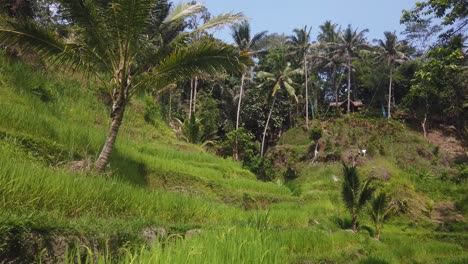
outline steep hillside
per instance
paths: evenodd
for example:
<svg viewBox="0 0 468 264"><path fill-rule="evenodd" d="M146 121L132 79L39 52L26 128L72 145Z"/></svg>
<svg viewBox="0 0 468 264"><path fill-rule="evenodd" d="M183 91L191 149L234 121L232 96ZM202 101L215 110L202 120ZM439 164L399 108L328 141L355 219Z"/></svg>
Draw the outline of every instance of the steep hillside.
<svg viewBox="0 0 468 264"><path fill-rule="evenodd" d="M172 130L157 115L152 117L153 122L146 122L144 116L150 114L142 95L133 102L127 114L106 174L98 175L88 170L104 142L109 120L103 97L92 80L37 71L21 63L8 61L0 56L0 263L69 262L179 263L465 263L468 258L466 182L456 167L446 161L442 152L408 129L403 124L357 118L331 120L313 124L322 128L317 158L312 162L315 145L309 138L309 133L297 128L286 132L279 144L267 154L276 161L277 177L274 182L262 182L234 161L217 157L200 147L178 140ZM359 148L367 148L367 154L356 159L361 175L381 178L379 184L401 202L401 214L395 217L385 226L380 241L373 239L373 227L365 213L362 217L362 231L356 234L349 232L349 217L340 198L342 174L338 160ZM294 173L284 179L283 174L289 166Z"/></svg>

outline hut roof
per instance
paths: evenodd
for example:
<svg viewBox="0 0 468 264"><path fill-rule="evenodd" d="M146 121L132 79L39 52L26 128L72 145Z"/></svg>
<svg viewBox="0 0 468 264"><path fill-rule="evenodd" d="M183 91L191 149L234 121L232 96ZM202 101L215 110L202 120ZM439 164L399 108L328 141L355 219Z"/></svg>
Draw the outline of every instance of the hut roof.
<svg viewBox="0 0 468 264"><path fill-rule="evenodd" d="M349 100L345 99L347 100L341 102L335 103L337 102L331 102L329 106L332 107L340 107L344 105L347 105L347 101ZM351 99L351 104L355 107L362 107L365 105L361 102L363 101L352 101Z"/></svg>

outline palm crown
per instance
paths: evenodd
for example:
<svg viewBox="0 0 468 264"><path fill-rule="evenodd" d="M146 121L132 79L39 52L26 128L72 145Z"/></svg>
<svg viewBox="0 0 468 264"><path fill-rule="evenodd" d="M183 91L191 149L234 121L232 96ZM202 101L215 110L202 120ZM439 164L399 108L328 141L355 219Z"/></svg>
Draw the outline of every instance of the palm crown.
<svg viewBox="0 0 468 264"><path fill-rule="evenodd" d="M98 77L111 94L113 103L111 113L113 120L106 142L96 164L97 170L102 171L107 164L119 128L121 124L125 107L130 98L141 88L149 84L153 87L163 87L176 80L200 73L214 73L221 70L241 70L244 63L248 63L248 58L241 56L233 47L214 42L204 41L189 45L187 43L187 36L222 24L238 22L244 19L243 15L228 13L217 16L195 30L176 34L172 39L149 44L151 36L159 36L162 40L165 31L182 22L186 18L203 11L203 4L180 4L173 8L171 12L159 12L160 16L158 23L151 19L158 10L162 1L153 0L59 0L62 22L72 24L73 33L66 37L56 34L53 30L42 26L32 19L18 21L3 18L0 22L0 42L20 46L26 51L35 52L51 66L58 66L63 69L83 72ZM151 31L147 29L153 27Z"/></svg>

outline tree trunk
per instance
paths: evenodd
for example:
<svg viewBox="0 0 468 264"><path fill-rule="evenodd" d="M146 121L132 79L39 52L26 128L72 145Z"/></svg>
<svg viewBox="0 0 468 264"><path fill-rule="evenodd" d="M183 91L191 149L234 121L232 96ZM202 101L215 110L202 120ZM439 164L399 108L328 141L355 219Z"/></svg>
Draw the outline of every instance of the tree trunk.
<svg viewBox="0 0 468 264"><path fill-rule="evenodd" d="M238 104L236 120L236 130L240 129L239 128L240 120L241 102L243 94L244 88L245 77L245 73L243 73L241 79L241 84L240 88Z"/></svg>
<svg viewBox="0 0 468 264"><path fill-rule="evenodd" d="M357 213L353 212L352 215L352 229L356 234L357 230Z"/></svg>
<svg viewBox="0 0 468 264"><path fill-rule="evenodd" d="M266 134L268 127L269 123L272 113L275 103L276 99L276 95L273 100L271 108L268 115L264 130L262 139L261 150L261 157L265 156L264 155L264 150Z"/></svg>
<svg viewBox="0 0 468 264"><path fill-rule="evenodd" d="M376 229L375 238L376 240L380 240L381 228L378 224L376 224L375 229Z"/></svg>
<svg viewBox="0 0 468 264"><path fill-rule="evenodd" d="M388 106L388 119L389 121L392 117L391 116L391 107L392 91L392 66L390 63L390 74L389 89Z"/></svg>
<svg viewBox="0 0 468 264"><path fill-rule="evenodd" d="M111 126L108 132L107 138L103 148L95 164L95 169L99 172L103 172L107 165L108 165L110 156L120 127L121 126L124 114L125 104L123 101L115 113L113 113Z"/></svg>
<svg viewBox="0 0 468 264"><path fill-rule="evenodd" d="M339 96L338 95L338 85L336 83L336 65L334 62L333 66L332 81L332 86L335 91L335 103L336 103L335 107L338 109Z"/></svg>
<svg viewBox="0 0 468 264"><path fill-rule="evenodd" d="M350 99L351 93L351 62L349 58L348 59L348 64L347 62L348 70L348 89L347 87L348 96L347 113L348 114L350 113L350 109L351 103Z"/></svg>
<svg viewBox="0 0 468 264"><path fill-rule="evenodd" d="M189 114L188 119L190 120L192 112L192 108L193 94L194 81L192 78L190 81L190 91L189 108Z"/></svg>
<svg viewBox="0 0 468 264"><path fill-rule="evenodd" d="M238 136L237 132L239 128L240 120L241 102L243 94L245 78L246 73L243 73L241 79L241 83L239 95L237 112L236 121L236 135L233 157L236 161L239 159L238 154Z"/></svg>
<svg viewBox="0 0 468 264"><path fill-rule="evenodd" d="M195 114L196 110L196 101L197 97L198 83L198 77L195 77L194 85L194 89L193 104L192 102L193 108L193 114Z"/></svg>
<svg viewBox="0 0 468 264"><path fill-rule="evenodd" d="M427 120L427 114L425 114L424 117L423 122L422 120L421 124L423 131L424 138L427 138L426 122Z"/></svg>
<svg viewBox="0 0 468 264"><path fill-rule="evenodd" d="M170 124L172 117L172 89L169 89L169 105L168 118Z"/></svg>
<svg viewBox="0 0 468 264"><path fill-rule="evenodd" d="M305 83L305 91L306 109L306 128L309 129L309 109L308 104L309 106L308 87L308 76L307 67L306 52L304 52L304 65Z"/></svg>

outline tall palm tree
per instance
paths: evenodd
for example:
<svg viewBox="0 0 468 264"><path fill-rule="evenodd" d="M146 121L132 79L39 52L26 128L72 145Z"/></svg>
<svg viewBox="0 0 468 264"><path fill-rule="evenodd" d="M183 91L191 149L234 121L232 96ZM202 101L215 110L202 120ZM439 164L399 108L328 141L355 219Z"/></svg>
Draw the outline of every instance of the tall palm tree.
<svg viewBox="0 0 468 264"><path fill-rule="evenodd" d="M240 24L235 25L231 28L232 32L231 34L236 45L239 51L239 53L250 57L255 56L260 50L259 43L263 40L267 33L267 31L264 31L257 33L251 38L251 33L250 24L246 21ZM244 92L245 79L249 69L245 69L247 70L242 72L240 89L238 98L238 102L236 118L236 132L239 128L241 108L241 103ZM238 151L237 134L234 149L234 159L238 161Z"/></svg>
<svg viewBox="0 0 468 264"><path fill-rule="evenodd" d="M358 175L357 170L355 165L348 166L343 162L342 164L344 179L342 186L342 197L345 204L351 215L352 219L352 228L356 233L357 229L358 217L360 212L365 205L372 197L374 190L370 185L372 178L369 178L363 182Z"/></svg>
<svg viewBox="0 0 468 264"><path fill-rule="evenodd" d="M336 105L338 105L339 97L338 91L339 83L336 82L336 76L338 69L342 63L342 57L337 47L339 39L339 29L337 24L333 23L328 19L324 24L319 26L320 30L317 39L319 42L319 51L318 58L322 60L324 64L324 67L329 69L329 73L331 84L332 89L334 90L334 94Z"/></svg>
<svg viewBox="0 0 468 264"><path fill-rule="evenodd" d="M367 48L368 46L365 42L364 34L369 30L365 29L358 32L358 29L353 30L349 24L348 26L344 31L340 33L339 38L338 46L344 56L346 61L346 65L348 73L347 97L348 101L347 110L348 115L350 112L351 96L351 81L352 63L352 59L358 57L358 51L362 48Z"/></svg>
<svg viewBox="0 0 468 264"><path fill-rule="evenodd" d="M0 23L0 42L9 45L20 45L24 50L37 53L51 66L55 66L70 71L80 70L86 74L96 76L107 89L112 99L111 123L105 143L95 165L96 171L103 171L107 165L128 103L133 95L143 87L147 86L151 83L151 87L164 87L178 79L190 77L200 72L214 73L220 70L241 70L242 64L248 60L240 55L233 47L206 41L190 45L185 41L191 34L226 23L234 23L245 19L241 14L226 13L214 18L194 31L182 33L167 43L150 45L148 29L151 25L152 12L159 2L158 0L117 0L113 1L71 0L59 0L64 22L68 22L74 30L74 34L66 37L57 35L54 31L44 27L29 18L19 21L2 19ZM155 34L164 39L164 28L170 28L175 25L180 25L186 18L203 10L203 5L179 4L165 16Z"/></svg>
<svg viewBox="0 0 468 264"><path fill-rule="evenodd" d="M292 31L296 34L289 37L289 42L291 43L295 53L302 57L303 61L303 69L305 80L305 90L306 112L306 128L309 129L309 107L308 84L308 74L307 59L310 47L311 28L308 29L305 25L303 29L295 29ZM315 101L315 107L318 105Z"/></svg>
<svg viewBox="0 0 468 264"><path fill-rule="evenodd" d="M280 58L280 56L284 56L284 54L276 54L277 58L273 58L277 63L273 68L272 72L266 72L262 71L257 74L258 78L262 80L260 87L267 86L272 87L271 94L272 99L273 99L267 119L263 133L261 147L261 156L264 157L265 142L266 134L274 107L275 105L277 92L282 89L285 89L288 94L295 99L296 103L299 101L296 95L294 86L298 85L292 81L292 76L302 75L302 69L293 69L289 62L285 62L284 58Z"/></svg>
<svg viewBox="0 0 468 264"><path fill-rule="evenodd" d="M399 41L395 32L384 32L385 37L384 41L383 39L378 40L378 45L380 52L380 58L387 61L389 68L389 80L388 103L388 119L391 120L391 109L392 87L393 69L395 64L400 62L407 58L404 52L406 46L403 42Z"/></svg>

